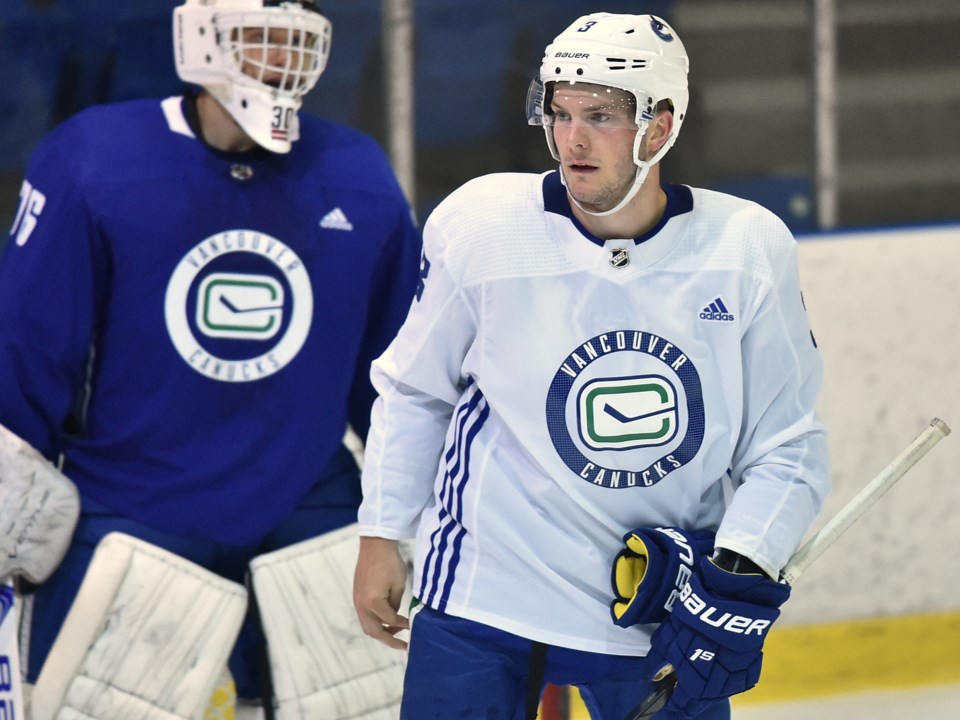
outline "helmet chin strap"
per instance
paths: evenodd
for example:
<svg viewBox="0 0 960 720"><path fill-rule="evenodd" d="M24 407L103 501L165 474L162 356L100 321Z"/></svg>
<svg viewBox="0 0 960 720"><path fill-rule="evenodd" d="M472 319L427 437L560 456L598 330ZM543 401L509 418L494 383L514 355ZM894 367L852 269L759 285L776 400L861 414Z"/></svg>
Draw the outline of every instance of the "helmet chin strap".
<svg viewBox="0 0 960 720"><path fill-rule="evenodd" d="M632 185L621 200L612 209L601 212L594 212L586 209L568 192L569 199L583 212L594 217L603 217L611 215L620 211L637 195L646 180L652 166L658 162L669 148L672 142L665 143L655 155L648 160L639 160L640 154L643 149L643 141L649 126L649 120L638 118L638 129L634 140L633 149L634 162L637 168ZM567 187L562 163L560 169L560 174L563 185ZM548 145L553 137L548 136ZM559 161L559 152L555 156ZM555 144L550 148L553 152Z"/></svg>
<svg viewBox="0 0 960 720"><path fill-rule="evenodd" d="M594 212L586 209L568 192L569 199L583 212L592 216L599 217L608 216L620 211L634 198L641 188L646 179L652 164L645 161L639 161L634 180L630 188L616 206L609 210L601 212ZM566 182L562 164L560 168L561 183L566 187Z"/></svg>

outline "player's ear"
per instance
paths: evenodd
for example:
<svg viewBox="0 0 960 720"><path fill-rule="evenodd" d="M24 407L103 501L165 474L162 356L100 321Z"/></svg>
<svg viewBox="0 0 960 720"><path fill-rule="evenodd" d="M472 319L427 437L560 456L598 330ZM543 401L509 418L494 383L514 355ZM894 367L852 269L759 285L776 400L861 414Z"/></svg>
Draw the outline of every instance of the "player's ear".
<svg viewBox="0 0 960 720"><path fill-rule="evenodd" d="M656 153L663 145L671 135L673 127L673 113L669 110L661 110L656 113L654 118L650 123L647 130L647 153L648 157Z"/></svg>

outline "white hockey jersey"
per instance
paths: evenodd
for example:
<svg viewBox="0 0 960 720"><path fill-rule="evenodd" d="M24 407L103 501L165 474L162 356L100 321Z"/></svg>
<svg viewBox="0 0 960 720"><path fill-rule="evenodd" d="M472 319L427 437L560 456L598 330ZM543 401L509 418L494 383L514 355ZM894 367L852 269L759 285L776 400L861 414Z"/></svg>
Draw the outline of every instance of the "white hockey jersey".
<svg viewBox="0 0 960 720"><path fill-rule="evenodd" d="M400 539L417 535L414 593L429 606L545 643L587 651L629 655L646 654L653 626L614 627L609 611L611 564L626 531L649 525L718 530L717 544L751 557L773 575L783 566L818 513L830 483L824 432L815 410L823 368L802 304L793 238L778 217L753 203L706 190L667 185L668 209L660 223L642 238L604 241L593 236L573 217L558 174L496 174L473 180L445 199L426 223L420 289L398 337L373 366L372 379L379 394L365 456L360 534Z"/></svg>

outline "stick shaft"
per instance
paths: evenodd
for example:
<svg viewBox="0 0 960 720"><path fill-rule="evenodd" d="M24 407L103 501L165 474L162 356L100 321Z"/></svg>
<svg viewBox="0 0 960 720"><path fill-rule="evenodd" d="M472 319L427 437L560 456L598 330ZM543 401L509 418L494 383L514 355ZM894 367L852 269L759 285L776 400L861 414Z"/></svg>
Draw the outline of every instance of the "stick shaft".
<svg viewBox="0 0 960 720"><path fill-rule="evenodd" d="M796 552L781 572L781 580L791 584L875 502L937 443L951 431L947 424L935 417L926 429L922 432L851 500L827 522L825 526ZM641 704L628 715L627 720L649 720L667 703L676 683L676 674L671 664L660 670L666 676Z"/></svg>
<svg viewBox="0 0 960 720"><path fill-rule="evenodd" d="M826 525L796 552L781 573L782 580L791 584L871 506L884 494L939 441L950 433L950 428L940 419L934 418L926 429L920 434L849 502L828 521Z"/></svg>

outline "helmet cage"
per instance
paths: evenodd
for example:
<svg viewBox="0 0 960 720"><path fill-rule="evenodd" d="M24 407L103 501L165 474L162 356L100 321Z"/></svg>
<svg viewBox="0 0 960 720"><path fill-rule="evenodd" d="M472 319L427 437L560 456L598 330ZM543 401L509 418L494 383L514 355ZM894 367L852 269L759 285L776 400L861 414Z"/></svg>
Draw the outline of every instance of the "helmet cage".
<svg viewBox="0 0 960 720"><path fill-rule="evenodd" d="M222 105L244 131L258 144L273 152L286 153L299 137L299 121L297 114L305 94L313 88L326 67L330 52L332 27L328 19L318 12L313 1L276 2L272 0L222 0L210 5L206 0L189 0L174 10L174 41L177 72L182 80L202 86Z"/></svg>
<svg viewBox="0 0 960 720"><path fill-rule="evenodd" d="M217 43L222 55L223 67L235 83L255 87L264 87L280 96L286 95L300 99L315 86L327 63L330 47L329 21L315 13L294 13L268 8L257 12L228 12L215 14L213 21L218 37ZM271 64L271 58L282 58L284 62ZM280 75L276 80L269 80L273 75Z"/></svg>

